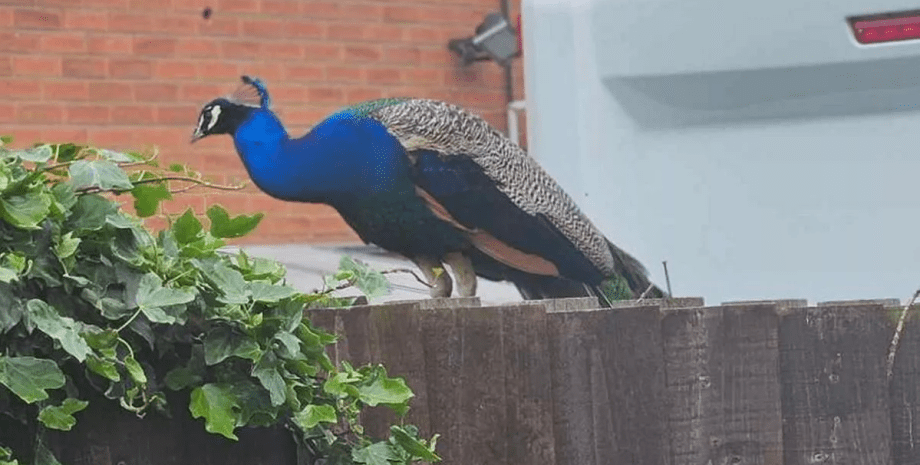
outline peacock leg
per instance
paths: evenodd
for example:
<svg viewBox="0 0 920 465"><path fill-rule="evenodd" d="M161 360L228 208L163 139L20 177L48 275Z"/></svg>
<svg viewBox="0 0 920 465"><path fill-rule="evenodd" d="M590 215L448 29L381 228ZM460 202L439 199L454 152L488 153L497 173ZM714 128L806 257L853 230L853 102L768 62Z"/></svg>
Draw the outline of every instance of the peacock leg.
<svg viewBox="0 0 920 465"><path fill-rule="evenodd" d="M461 297L471 297L476 295L477 285L477 278L471 261L469 257L460 252L454 252L445 255L444 262L451 267L455 279L457 283L458 292Z"/></svg>
<svg viewBox="0 0 920 465"><path fill-rule="evenodd" d="M417 257L412 260L420 269L431 286L429 295L433 298L446 297L450 297L452 290L452 281L450 277L439 261L426 257Z"/></svg>

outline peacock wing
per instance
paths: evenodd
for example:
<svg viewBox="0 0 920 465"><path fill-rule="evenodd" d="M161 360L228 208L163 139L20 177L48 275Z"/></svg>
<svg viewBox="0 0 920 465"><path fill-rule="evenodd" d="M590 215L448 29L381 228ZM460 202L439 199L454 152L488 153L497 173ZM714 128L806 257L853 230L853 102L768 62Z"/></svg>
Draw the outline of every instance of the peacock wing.
<svg viewBox="0 0 920 465"><path fill-rule="evenodd" d="M607 240L581 212L572 200L550 176L516 144L478 117L457 106L434 100L411 99L377 109L369 115L382 123L404 146L413 164L413 180L434 212L448 215L457 226L482 235L470 238L474 245L485 253L510 266L537 274L561 274L572 279L595 281L614 272L613 258Z"/></svg>

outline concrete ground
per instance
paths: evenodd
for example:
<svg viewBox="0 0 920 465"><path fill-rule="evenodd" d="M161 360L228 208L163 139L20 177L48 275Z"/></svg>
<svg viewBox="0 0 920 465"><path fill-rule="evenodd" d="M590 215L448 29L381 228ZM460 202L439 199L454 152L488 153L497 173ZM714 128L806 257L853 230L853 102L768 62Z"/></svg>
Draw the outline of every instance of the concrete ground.
<svg viewBox="0 0 920 465"><path fill-rule="evenodd" d="M420 275L416 266L409 261L397 255L389 253L375 246L355 244L333 245L283 244L285 245L248 245L241 247L249 255L273 259L286 266L288 283L302 292L309 292L323 288L323 276L333 274L338 268L340 258L345 254L361 261L380 271L397 268L408 268ZM410 300L428 298L428 289L408 273L394 273L387 276L391 284L391 291L389 295L376 299L370 303L396 300ZM514 285L506 282L499 283L480 279L477 293L483 305L491 305L517 301L522 299ZM347 289L337 293L344 296L361 294L355 289Z"/></svg>

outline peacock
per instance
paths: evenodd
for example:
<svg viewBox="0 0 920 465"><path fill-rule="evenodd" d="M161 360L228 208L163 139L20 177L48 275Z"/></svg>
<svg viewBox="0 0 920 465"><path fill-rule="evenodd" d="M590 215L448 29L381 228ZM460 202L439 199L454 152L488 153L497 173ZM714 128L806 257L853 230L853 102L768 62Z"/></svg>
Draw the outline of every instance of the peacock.
<svg viewBox="0 0 920 465"><path fill-rule="evenodd" d="M492 281L512 281L526 300L594 295L605 301L610 282L626 284L626 296L662 297L664 293L651 283L641 262L610 242L592 223L561 188L524 150L481 118L457 106L438 100L414 98L384 98L352 105L327 117L300 138L291 138L272 108L269 94L262 80L242 75L242 85L232 93L203 105L191 143L209 135L228 134L231 138L252 182L267 195L283 200L326 204L334 208L363 241L402 255L416 264L429 283L431 297L475 296L478 276ZM454 279L443 267L449 265Z"/></svg>

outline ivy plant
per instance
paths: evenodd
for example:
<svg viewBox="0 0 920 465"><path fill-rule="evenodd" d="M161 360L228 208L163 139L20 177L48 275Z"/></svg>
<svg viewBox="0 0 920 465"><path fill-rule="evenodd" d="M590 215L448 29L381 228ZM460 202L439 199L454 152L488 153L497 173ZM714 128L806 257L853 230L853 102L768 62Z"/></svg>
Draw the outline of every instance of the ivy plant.
<svg viewBox="0 0 920 465"><path fill-rule="evenodd" d="M27 463L58 463L40 439L45 429L69 431L89 405L92 390L138 416L166 408L168 390L188 395L189 412L207 431L234 441L239 427L287 424L312 454L330 464L360 463L377 465L440 460L435 453L436 436L426 441L412 425L393 425L388 438L368 438L358 420L363 407L385 405L404 416L413 395L402 379L389 377L383 365L334 366L324 350L336 337L312 325L303 315L303 308L332 300L329 290L307 295L285 283L285 269L278 262L237 253L223 253L224 239L243 236L255 228L262 215L232 216L220 206L210 207L205 224L189 210L171 221L169 227L155 234L145 228L140 218L119 209L118 196L131 194L137 216L153 215L162 201L194 186L233 188L211 184L180 165L160 169L152 157L68 144L41 145L25 150L8 149L8 137L0 145L0 310L0 413L37 432L31 446L22 451L0 441L0 465ZM343 260L343 268L332 278L376 294L386 282L381 275L352 260Z"/></svg>

